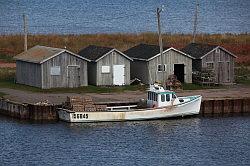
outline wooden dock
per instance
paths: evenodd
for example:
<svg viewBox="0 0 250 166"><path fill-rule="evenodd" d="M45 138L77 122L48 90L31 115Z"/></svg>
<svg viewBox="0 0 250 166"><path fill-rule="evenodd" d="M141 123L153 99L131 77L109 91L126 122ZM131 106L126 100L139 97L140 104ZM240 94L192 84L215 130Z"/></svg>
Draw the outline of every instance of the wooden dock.
<svg viewBox="0 0 250 166"><path fill-rule="evenodd" d="M20 103L6 99L1 98L3 99L0 99L0 114L9 116L15 118L26 120L35 121L57 121L59 120L58 115L57 108L61 106L62 105L54 105L50 104L40 105L21 103ZM224 116L236 114L242 114L240 115L249 114L250 112L250 98L239 98L235 99L215 99L203 100L201 106L200 114L202 117L211 116L218 116L216 115ZM108 106L117 106L127 104L133 105L138 103L136 102L132 102L128 103L122 102L111 102L107 103L96 103L99 104L105 104Z"/></svg>

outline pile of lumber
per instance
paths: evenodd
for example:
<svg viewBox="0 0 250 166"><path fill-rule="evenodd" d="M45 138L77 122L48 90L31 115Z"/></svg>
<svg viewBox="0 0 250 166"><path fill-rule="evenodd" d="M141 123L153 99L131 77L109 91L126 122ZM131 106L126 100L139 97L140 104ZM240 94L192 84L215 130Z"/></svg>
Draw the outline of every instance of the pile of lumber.
<svg viewBox="0 0 250 166"><path fill-rule="evenodd" d="M95 104L92 99L93 98L88 97L74 96L68 96L65 103L63 104L63 108L71 110L76 112L89 111L106 111L106 105L95 105Z"/></svg>

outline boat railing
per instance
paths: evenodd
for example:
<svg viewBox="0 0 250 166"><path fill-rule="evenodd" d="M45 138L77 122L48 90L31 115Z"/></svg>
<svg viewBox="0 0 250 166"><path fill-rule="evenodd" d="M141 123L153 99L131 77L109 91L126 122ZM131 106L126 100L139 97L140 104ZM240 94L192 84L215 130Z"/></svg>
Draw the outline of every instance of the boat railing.
<svg viewBox="0 0 250 166"><path fill-rule="evenodd" d="M126 110L130 110L137 107L137 105L129 105L125 106L115 106L107 107L108 112L109 111L113 111Z"/></svg>

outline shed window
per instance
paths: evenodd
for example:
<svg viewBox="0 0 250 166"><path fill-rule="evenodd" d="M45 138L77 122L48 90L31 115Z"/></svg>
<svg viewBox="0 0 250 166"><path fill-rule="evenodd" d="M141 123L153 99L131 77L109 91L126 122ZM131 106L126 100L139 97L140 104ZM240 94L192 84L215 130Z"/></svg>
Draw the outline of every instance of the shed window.
<svg viewBox="0 0 250 166"><path fill-rule="evenodd" d="M50 75L51 74L52 75L56 75L54 76L59 75L60 75L60 66L55 66L51 67Z"/></svg>
<svg viewBox="0 0 250 166"><path fill-rule="evenodd" d="M163 93L161 96L161 102L165 102L165 95Z"/></svg>
<svg viewBox="0 0 250 166"><path fill-rule="evenodd" d="M170 101L170 94L166 94L166 101Z"/></svg>
<svg viewBox="0 0 250 166"><path fill-rule="evenodd" d="M158 64L158 72L166 71L166 64L162 65L163 64Z"/></svg>
<svg viewBox="0 0 250 166"><path fill-rule="evenodd" d="M102 66L102 73L110 73L110 66Z"/></svg>
<svg viewBox="0 0 250 166"><path fill-rule="evenodd" d="M207 68L210 69L214 69L214 63L212 62L208 62L207 64Z"/></svg>

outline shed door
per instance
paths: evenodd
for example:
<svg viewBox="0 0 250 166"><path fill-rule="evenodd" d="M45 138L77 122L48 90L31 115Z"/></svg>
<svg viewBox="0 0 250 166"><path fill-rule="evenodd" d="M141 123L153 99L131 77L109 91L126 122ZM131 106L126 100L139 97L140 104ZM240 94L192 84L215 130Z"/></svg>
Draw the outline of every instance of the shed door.
<svg viewBox="0 0 250 166"><path fill-rule="evenodd" d="M80 77L79 73L80 67L78 66L68 66L68 87L72 88L75 87L79 87L80 85Z"/></svg>
<svg viewBox="0 0 250 166"><path fill-rule="evenodd" d="M184 83L184 64L174 64L174 75L176 75L178 80L183 83Z"/></svg>
<svg viewBox="0 0 250 166"><path fill-rule="evenodd" d="M218 62L218 83L220 84L224 82L224 69L225 71L224 67L224 63L222 62Z"/></svg>
<svg viewBox="0 0 250 166"><path fill-rule="evenodd" d="M125 65L114 65L113 68L113 85L124 85L125 83Z"/></svg>

